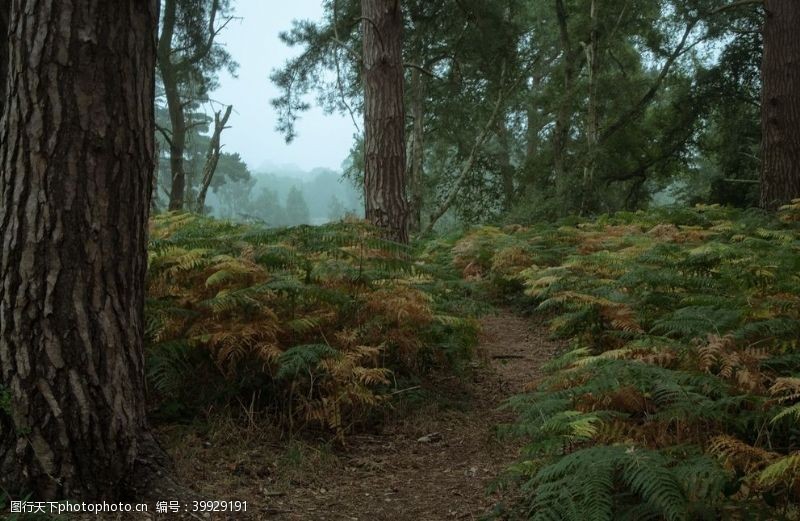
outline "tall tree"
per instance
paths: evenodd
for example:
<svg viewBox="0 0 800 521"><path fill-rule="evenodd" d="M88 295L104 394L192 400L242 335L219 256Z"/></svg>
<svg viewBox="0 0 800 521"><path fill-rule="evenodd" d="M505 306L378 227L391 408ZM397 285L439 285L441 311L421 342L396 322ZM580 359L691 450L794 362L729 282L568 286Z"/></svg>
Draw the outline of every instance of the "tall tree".
<svg viewBox="0 0 800 521"><path fill-rule="evenodd" d="M773 210L795 198L800 198L800 39L797 34L800 23L800 3L796 0L765 0L766 16L763 33L764 48L762 66L762 156L760 204L763 208Z"/></svg>
<svg viewBox="0 0 800 521"><path fill-rule="evenodd" d="M15 37L8 42L8 93L0 128L0 367L5 406L0 412L0 488L13 493L32 492L37 499L117 499L139 456L147 432L144 403L143 330L144 281L146 266L146 235L154 157L154 75L158 2L154 0L120 0L112 3L89 0L61 0L57 2L11 2L9 26Z"/></svg>
<svg viewBox="0 0 800 521"><path fill-rule="evenodd" d="M295 226L299 225L310 224L310 213L309 208L302 191L296 186L292 186L288 192L284 210L285 212L284 221L287 226ZM262 192L262 195L267 195L267 192ZM262 210L268 211L268 208L262 208Z"/></svg>
<svg viewBox="0 0 800 521"><path fill-rule="evenodd" d="M189 126L187 122L187 110L205 98L216 82L215 73L225 66L233 73L237 66L225 49L217 41L217 36L232 20L228 0L164 0L158 48L158 68L169 115L170 129L159 128L168 145L170 153L171 184L169 192L169 210L183 210L186 197L186 176L184 157Z"/></svg>
<svg viewBox="0 0 800 521"><path fill-rule="evenodd" d="M366 218L374 224L386 230L388 237L402 243L408 243L409 206L406 199L404 81L402 49L403 41L403 18L400 0L362 0L365 156L364 182Z"/></svg>

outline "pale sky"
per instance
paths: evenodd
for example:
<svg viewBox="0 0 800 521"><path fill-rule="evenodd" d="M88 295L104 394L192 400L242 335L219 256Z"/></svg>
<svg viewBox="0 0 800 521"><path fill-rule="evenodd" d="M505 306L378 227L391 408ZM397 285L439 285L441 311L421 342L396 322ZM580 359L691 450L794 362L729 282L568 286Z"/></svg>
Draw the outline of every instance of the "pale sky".
<svg viewBox="0 0 800 521"><path fill-rule="evenodd" d="M250 168L255 169L267 162L278 165L295 164L307 171L315 167L326 167L338 170L342 162L348 155L355 129L350 118L337 115L326 115L316 107L304 114L297 125L297 137L289 146L275 128L277 117L269 101L279 93L268 77L272 70L282 65L286 59L299 53L298 49L287 48L278 38L279 32L290 29L293 19L322 19L321 0L234 0L235 15L243 19L233 21L221 35L220 40L239 64L238 78L232 78L225 72L220 78L220 88L212 93L211 98L222 103L234 105L234 110L222 138L226 153L239 152ZM313 92L308 101L315 102Z"/></svg>

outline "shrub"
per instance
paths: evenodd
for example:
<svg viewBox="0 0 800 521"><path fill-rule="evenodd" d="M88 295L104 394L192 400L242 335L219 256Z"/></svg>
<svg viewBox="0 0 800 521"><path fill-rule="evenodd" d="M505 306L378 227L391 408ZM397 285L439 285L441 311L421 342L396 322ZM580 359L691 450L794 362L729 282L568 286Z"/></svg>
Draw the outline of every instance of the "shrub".
<svg viewBox="0 0 800 521"><path fill-rule="evenodd" d="M162 414L182 416L216 405L240 403L271 412L288 427L322 426L342 436L386 401L398 380L419 376L430 370L454 366L469 355L476 324L443 314L436 293L424 291L425 274L412 261L408 248L381 239L368 225L356 223L274 230L252 225L238 225L187 214L167 214L152 221L148 280L147 331L148 375ZM452 345L452 337L462 340L460 345Z"/></svg>
<svg viewBox="0 0 800 521"><path fill-rule="evenodd" d="M528 494L525 505L532 519L697 519L799 516L800 480L800 236L794 204L785 208L781 221L758 212L735 211L713 206L685 210L627 213L601 217L593 223L516 230L515 245L529 257L529 266L520 272L526 293L538 310L550 313L553 334L571 340L572 350L554 362L534 393L512 399L510 403L520 417L507 431L531 439L523 461L511 470ZM482 265L489 266L501 261L509 239L497 236L494 245L481 243L481 251L495 251Z"/></svg>

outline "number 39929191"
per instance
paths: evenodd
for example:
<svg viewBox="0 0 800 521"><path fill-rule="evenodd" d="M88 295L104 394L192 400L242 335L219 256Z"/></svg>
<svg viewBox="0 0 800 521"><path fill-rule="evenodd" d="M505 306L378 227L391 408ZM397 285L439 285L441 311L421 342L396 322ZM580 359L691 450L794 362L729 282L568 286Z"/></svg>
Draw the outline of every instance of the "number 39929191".
<svg viewBox="0 0 800 521"><path fill-rule="evenodd" d="M246 512L247 508L247 501L226 501L212 500L202 501L193 501L191 505L191 510L194 512Z"/></svg>

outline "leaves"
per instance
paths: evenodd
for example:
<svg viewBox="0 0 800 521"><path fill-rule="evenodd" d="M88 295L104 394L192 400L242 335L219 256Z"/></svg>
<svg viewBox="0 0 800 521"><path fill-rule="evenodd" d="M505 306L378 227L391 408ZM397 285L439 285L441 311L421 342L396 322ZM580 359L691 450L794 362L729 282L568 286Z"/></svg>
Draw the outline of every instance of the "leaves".
<svg viewBox="0 0 800 521"><path fill-rule="evenodd" d="M555 334L572 340L574 349L546 366L549 374L532 394L509 401L520 416L507 430L531 440L526 451L530 464L514 467L532 495L527 504L534 519L689 519L694 511L706 518L748 513L781 500L796 506L800 407L798 340L800 312L796 295L800 294L800 231L793 219L769 220L759 215L714 207L689 210L622 213L575 226L515 228L512 233L482 229L466 235L454 248L456 265L481 265L481 279L502 288L505 271L493 272L496 251L523 251L529 265L514 267L524 284L516 290L528 296L527 304L546 316Z"/></svg>
<svg viewBox="0 0 800 521"><path fill-rule="evenodd" d="M238 225L187 214L165 214L152 221L147 305L148 377L163 406L176 411L260 398L254 405L273 412L292 427L303 424L330 428L339 436L385 401L391 390L390 374L417 376L468 355L476 327L471 321L443 318L441 298L416 277L417 266L412 263L408 249L381 239L375 231L363 223L337 224L317 228L269 229L258 226ZM202 392L196 392L198 378L204 382ZM436 282L447 287L447 282L437 277Z"/></svg>

